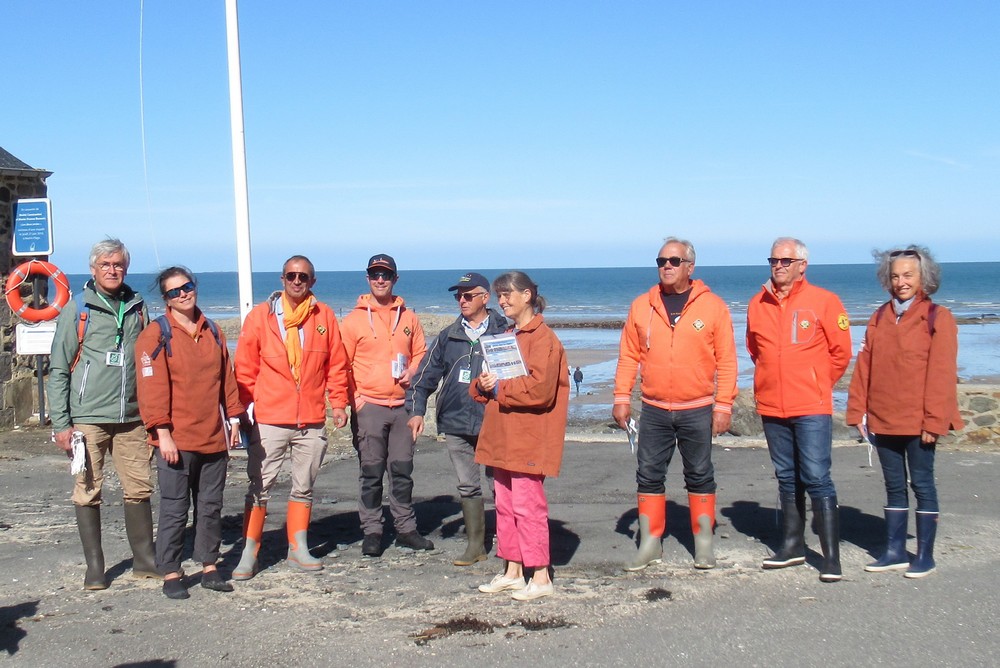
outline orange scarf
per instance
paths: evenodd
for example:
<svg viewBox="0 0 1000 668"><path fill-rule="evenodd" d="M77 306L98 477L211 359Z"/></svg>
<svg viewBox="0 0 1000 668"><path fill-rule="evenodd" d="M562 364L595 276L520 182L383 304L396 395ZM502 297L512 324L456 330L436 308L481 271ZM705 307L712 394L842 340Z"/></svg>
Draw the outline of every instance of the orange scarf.
<svg viewBox="0 0 1000 668"><path fill-rule="evenodd" d="M288 362L295 382L299 382L300 371L302 359L302 349L299 332L300 326L306 319L311 311L312 301L311 295L309 296L293 309L284 292L282 296L283 314L283 321L286 332L285 345Z"/></svg>

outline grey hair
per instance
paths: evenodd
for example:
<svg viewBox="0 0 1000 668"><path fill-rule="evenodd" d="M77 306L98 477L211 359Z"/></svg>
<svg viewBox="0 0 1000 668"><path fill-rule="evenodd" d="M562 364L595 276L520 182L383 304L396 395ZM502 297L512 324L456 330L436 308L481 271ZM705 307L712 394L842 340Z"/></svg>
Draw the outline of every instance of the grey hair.
<svg viewBox="0 0 1000 668"><path fill-rule="evenodd" d="M531 294L529 302L535 313L542 313L546 305L546 301L544 297L538 293L538 286L524 272L516 271L509 271L495 278L492 285L494 293L498 295L502 292L507 292L529 290Z"/></svg>
<svg viewBox="0 0 1000 668"><path fill-rule="evenodd" d="M881 284L886 291L891 293L892 289L891 284L892 263L903 253L915 254L920 265L921 289L928 295L932 295L938 291L941 283L941 271L940 266L935 260L927 247L914 244L904 247L881 251L876 249L871 252L878 265L876 273Z"/></svg>
<svg viewBox="0 0 1000 668"><path fill-rule="evenodd" d="M96 268L100 258L117 253L121 253L123 257L123 261L126 271L130 264L130 254L123 242L116 238L109 237L93 245L90 254L89 263L91 268Z"/></svg>
<svg viewBox="0 0 1000 668"><path fill-rule="evenodd" d="M686 259L694 264L696 260L696 253L695 248L690 241L671 236L666 238L665 238L661 248L668 244L675 243L684 246L686 250Z"/></svg>
<svg viewBox="0 0 1000 668"><path fill-rule="evenodd" d="M804 242L796 238L790 237L779 237L772 243L771 248L772 255L775 248L779 245L786 244L790 244L794 245L796 253L798 257L797 259L808 260L809 252L807 247Z"/></svg>

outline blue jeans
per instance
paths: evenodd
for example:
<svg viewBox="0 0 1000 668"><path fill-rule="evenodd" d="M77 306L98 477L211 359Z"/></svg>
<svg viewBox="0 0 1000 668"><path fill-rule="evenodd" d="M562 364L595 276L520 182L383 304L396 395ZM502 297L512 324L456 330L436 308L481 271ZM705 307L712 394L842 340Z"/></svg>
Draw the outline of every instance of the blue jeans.
<svg viewBox="0 0 1000 668"><path fill-rule="evenodd" d="M907 479L907 468L909 473L910 483L917 501L917 511L938 512L939 509L934 474L934 465L936 444L922 444L920 436L892 436L871 434L870 439L877 449L884 476L887 499L886 506L890 508L908 508Z"/></svg>
<svg viewBox="0 0 1000 668"><path fill-rule="evenodd" d="M780 495L784 497L800 494L804 489L813 499L835 496L836 492L830 474L832 462L832 415L810 415L785 418L761 416L770 455L778 481Z"/></svg>
<svg viewBox="0 0 1000 668"><path fill-rule="evenodd" d="M639 441L637 451L637 485L639 494L664 494L666 473L675 449L679 449L682 457L685 486L688 492L694 494L713 494L716 490L713 465L711 459L712 421L712 406L679 411L669 411L643 403L639 427Z"/></svg>

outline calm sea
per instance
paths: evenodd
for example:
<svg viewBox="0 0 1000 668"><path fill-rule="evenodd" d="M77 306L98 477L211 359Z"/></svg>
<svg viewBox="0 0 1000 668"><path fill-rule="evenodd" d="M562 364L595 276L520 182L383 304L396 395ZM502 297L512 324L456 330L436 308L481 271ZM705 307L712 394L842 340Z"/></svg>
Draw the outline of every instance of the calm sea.
<svg viewBox="0 0 1000 668"><path fill-rule="evenodd" d="M595 322L624 319L631 301L657 281L656 268L627 268L534 269L527 271L549 303L545 313L547 320ZM1000 263L943 263L943 281L934 301L950 308L957 316L974 317L1000 314ZM852 335L857 349L867 317L888 297L877 283L874 264L809 265L809 281L839 294L853 322ZM730 305L738 341L741 345L747 303L769 276L767 266L697 267L695 274ZM416 312L456 314L456 303L447 288L464 272L452 270L403 271L395 290ZM1000 325L993 322L981 325L963 325L960 329L960 375L966 380L1000 376ZM238 317L238 288L236 272L199 273L199 305L212 318ZM341 316L352 308L358 295L368 291L363 271L319 272L314 292ZM573 349L617 349L618 331L595 329L556 329L571 357ZM254 303L260 302L281 285L278 272L254 272ZM152 274L129 274L128 283L145 294L151 306L158 307L163 303L153 284ZM614 361L584 368L587 383L606 384L614 375ZM741 386L749 384L753 366L739 344ZM88 276L70 275L74 289L82 285ZM502 272L495 270L481 270L489 279Z"/></svg>

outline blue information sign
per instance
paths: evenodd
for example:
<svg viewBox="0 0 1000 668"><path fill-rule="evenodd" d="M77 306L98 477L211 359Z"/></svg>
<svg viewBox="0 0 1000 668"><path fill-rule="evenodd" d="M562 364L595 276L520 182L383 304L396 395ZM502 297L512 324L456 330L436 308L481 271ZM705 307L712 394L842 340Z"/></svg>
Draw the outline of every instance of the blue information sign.
<svg viewBox="0 0 1000 668"><path fill-rule="evenodd" d="M48 198L21 199L14 203L13 208L14 229L13 234L13 256L23 256L51 255L53 251L51 208L51 202Z"/></svg>

